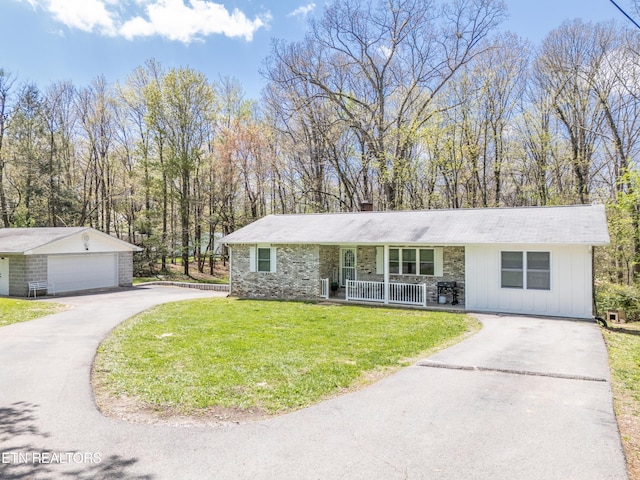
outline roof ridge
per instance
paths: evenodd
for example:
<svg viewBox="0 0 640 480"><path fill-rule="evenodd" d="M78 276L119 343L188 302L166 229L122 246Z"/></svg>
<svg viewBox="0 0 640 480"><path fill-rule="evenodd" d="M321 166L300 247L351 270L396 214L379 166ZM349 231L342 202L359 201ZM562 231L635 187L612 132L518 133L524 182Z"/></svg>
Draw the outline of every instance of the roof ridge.
<svg viewBox="0 0 640 480"><path fill-rule="evenodd" d="M593 203L591 204L552 205L534 206L536 205L518 206L477 207L447 208L421 209L407 210L378 210L370 211L332 212L287 213L272 213L260 218L272 216L280 217L292 216L347 215L372 214L414 213L441 212L476 211L499 210L555 209L564 208L581 208L599 206L605 206L600 203Z"/></svg>

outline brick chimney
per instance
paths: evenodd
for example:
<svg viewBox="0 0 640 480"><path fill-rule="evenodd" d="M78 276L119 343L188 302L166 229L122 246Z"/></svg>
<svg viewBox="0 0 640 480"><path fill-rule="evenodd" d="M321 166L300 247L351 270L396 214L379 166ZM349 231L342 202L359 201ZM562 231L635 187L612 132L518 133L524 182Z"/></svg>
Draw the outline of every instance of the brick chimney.
<svg viewBox="0 0 640 480"><path fill-rule="evenodd" d="M363 200L360 205L360 211L363 212L372 212L373 210L373 204L372 202L367 200Z"/></svg>

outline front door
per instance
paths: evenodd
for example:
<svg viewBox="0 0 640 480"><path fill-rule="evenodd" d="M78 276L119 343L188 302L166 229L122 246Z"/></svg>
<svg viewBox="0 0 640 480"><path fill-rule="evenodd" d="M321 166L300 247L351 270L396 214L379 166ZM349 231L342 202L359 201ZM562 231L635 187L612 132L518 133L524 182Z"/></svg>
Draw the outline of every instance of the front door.
<svg viewBox="0 0 640 480"><path fill-rule="evenodd" d="M9 257L0 257L0 295L9 295Z"/></svg>
<svg viewBox="0 0 640 480"><path fill-rule="evenodd" d="M340 273L341 281L341 286L346 286L346 280L356 280L356 248L340 248L341 259L340 257L341 263Z"/></svg>

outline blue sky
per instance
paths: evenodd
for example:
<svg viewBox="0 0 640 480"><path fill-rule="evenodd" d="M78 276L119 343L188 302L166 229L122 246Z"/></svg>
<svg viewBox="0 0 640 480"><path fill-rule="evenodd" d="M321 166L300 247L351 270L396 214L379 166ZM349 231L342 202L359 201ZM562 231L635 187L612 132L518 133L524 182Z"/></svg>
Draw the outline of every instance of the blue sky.
<svg viewBox="0 0 640 480"><path fill-rule="evenodd" d="M156 58L164 67L187 66L202 71L213 81L224 75L234 77L241 82L248 97L257 98L264 82L258 71L269 52L272 38L299 39L304 35L308 16L321 14L325 0L280 0L276 1L236 0L0 0L0 67L13 73L20 82L31 81L44 88L52 81L71 80L78 86L85 85L102 73L109 82L124 81L132 70L149 58ZM627 22L609 0L506 0L510 18L500 27L537 43L551 30L559 26L565 19L582 18L585 22L615 19L621 23ZM619 4L631 14L630 0L618 0Z"/></svg>

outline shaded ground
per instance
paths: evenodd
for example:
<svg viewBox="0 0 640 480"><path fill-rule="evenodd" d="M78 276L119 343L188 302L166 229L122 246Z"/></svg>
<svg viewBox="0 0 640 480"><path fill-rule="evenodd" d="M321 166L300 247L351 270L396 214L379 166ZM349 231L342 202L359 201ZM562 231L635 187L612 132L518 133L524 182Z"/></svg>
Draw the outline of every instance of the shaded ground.
<svg viewBox="0 0 640 480"><path fill-rule="evenodd" d="M4 415L0 422L0 452L23 453L35 451L100 454L101 463L40 464L12 461L0 465L0 478L23 479L79 478L174 479L200 478L265 480L274 478L374 480L483 478L530 480L548 479L617 480L628 477L613 409L606 350L597 326L583 322L482 315L483 329L478 334L428 359L441 364L487 368L492 370L436 368L414 365L368 387L284 416L249 423L199 427L134 424L104 417L96 410L89 383L91 364L96 348L112 327L135 313L167 300L212 295L187 289L155 287L68 298L73 308L55 315L1 328L0 336L0 407ZM526 371L566 376L524 375L507 371ZM580 380L581 376L599 379L595 381Z"/></svg>
<svg viewBox="0 0 640 480"><path fill-rule="evenodd" d="M0 476L3 480L60 479L93 480L129 479L134 480L153 480L155 476L146 474L138 475L131 471L131 467L138 463L138 459L130 456L114 454L105 456L99 452L89 452L85 450L69 449L52 439L50 433L41 429L40 425L41 405L20 401L0 408Z"/></svg>
<svg viewBox="0 0 640 480"><path fill-rule="evenodd" d="M152 281L156 280L163 281L178 281L191 282L214 283L228 283L229 275L229 265L224 265L222 261L216 261L213 275L210 274L209 264L205 265L204 272L199 272L195 262L190 263L189 268L189 276L185 276L183 272L183 265L167 263L167 270L163 272L159 270L152 272L147 272L142 275L134 277L134 282L138 283L142 281Z"/></svg>

